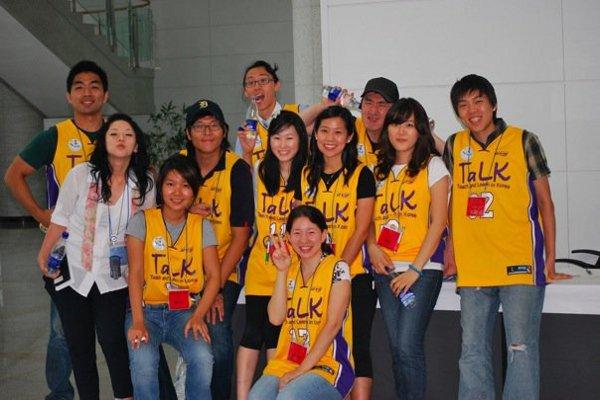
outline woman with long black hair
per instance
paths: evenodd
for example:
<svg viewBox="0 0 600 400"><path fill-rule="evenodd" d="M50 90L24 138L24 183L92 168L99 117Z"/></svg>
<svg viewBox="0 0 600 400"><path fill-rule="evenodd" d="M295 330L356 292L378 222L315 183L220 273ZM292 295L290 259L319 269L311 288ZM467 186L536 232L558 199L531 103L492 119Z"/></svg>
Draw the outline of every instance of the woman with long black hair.
<svg viewBox="0 0 600 400"><path fill-rule="evenodd" d="M308 136L302 119L295 113L284 110L270 124L268 134L268 143L264 159L255 163L254 184L256 233L249 257L245 281L246 309L246 323L244 333L237 354L237 399L242 400L246 399L252 383L260 351L264 344L268 359L272 358L276 348L280 327L269 323L267 307L273 291L276 275L276 270L270 255L273 248L270 239L271 235L285 235L287 218L293 206L295 192L299 190L301 173L306 161L308 149Z"/></svg>
<svg viewBox="0 0 600 400"><path fill-rule="evenodd" d="M124 329L128 268L127 253L124 242L124 233L129 219L137 209L145 209L154 205L154 185L148 171L149 164L143 132L128 115L116 114L109 118L88 163L79 164L70 171L61 190L48 230L38 256L38 264L45 278L47 290L57 306L69 348L78 392L81 399L99 399L99 382L96 364L95 339L96 333L107 361L115 398L127 398L132 396L132 390ZM51 249L65 231L69 234L66 244L66 253L68 261L64 260L58 273L47 269L47 262Z"/></svg>
<svg viewBox="0 0 600 400"><path fill-rule="evenodd" d="M367 166L358 162L356 145L357 139L354 129L354 118L347 109L340 106L331 106L320 113L316 119L308 164L302 175L301 203L313 205L322 211L326 218L328 226L328 242L336 255L348 263L352 277L353 349L356 377L351 398L369 398L372 379L372 363L370 353L370 344L371 330L377 300L371 275L363 261L362 247L367 235L372 217L375 194L375 181L372 173Z"/></svg>
<svg viewBox="0 0 600 400"><path fill-rule="evenodd" d="M425 399L426 377L424 346L424 336L442 285L442 251L438 247L447 222L449 181L448 172L436 149L427 114L419 102L411 98L403 98L396 102L386 114L375 173L378 182L376 202L372 226L367 240L369 256L375 272L375 281L382 312L387 329L392 355L396 394L399 399ZM413 305L402 300L409 291L415 296Z"/></svg>

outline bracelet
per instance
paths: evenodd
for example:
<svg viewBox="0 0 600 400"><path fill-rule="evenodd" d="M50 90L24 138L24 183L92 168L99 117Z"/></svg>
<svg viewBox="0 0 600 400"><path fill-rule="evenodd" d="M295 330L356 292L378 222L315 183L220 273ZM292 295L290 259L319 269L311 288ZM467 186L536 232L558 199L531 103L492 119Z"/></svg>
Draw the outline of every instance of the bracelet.
<svg viewBox="0 0 600 400"><path fill-rule="evenodd" d="M417 273L420 279L422 276L422 271L417 267L412 263L408 265L409 269Z"/></svg>

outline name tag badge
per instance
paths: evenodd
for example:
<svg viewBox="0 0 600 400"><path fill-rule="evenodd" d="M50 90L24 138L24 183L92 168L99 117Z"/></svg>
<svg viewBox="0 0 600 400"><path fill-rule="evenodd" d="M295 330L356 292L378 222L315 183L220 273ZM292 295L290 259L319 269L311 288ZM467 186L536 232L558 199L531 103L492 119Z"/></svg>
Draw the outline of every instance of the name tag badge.
<svg viewBox="0 0 600 400"><path fill-rule="evenodd" d="M287 358L288 360L293 362L297 364L301 364L305 358L307 353L307 348L295 342L291 342L290 345Z"/></svg>
<svg viewBox="0 0 600 400"><path fill-rule="evenodd" d="M109 249L109 259L110 277L115 280L121 278L123 275L123 270L128 264L127 251L125 246L123 242L115 245L111 245Z"/></svg>
<svg viewBox="0 0 600 400"><path fill-rule="evenodd" d="M189 289L185 289L172 287L168 287L168 307L170 311L185 310L189 309L191 307L190 294Z"/></svg>
<svg viewBox="0 0 600 400"><path fill-rule="evenodd" d="M485 205L485 198L481 196L473 196L468 198L467 202L467 206L466 215L469 217L482 217L484 213Z"/></svg>
<svg viewBox="0 0 600 400"><path fill-rule="evenodd" d="M403 235L403 230L399 228L399 227L396 221L389 221L386 225L382 226L376 243L380 246L390 250L396 252L399 246L401 239Z"/></svg>

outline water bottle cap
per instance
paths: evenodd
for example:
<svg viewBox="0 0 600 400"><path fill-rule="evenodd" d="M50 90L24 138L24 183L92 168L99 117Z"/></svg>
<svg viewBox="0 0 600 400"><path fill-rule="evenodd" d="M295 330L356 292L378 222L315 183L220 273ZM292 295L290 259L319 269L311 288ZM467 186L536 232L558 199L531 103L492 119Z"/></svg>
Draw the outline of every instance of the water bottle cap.
<svg viewBox="0 0 600 400"><path fill-rule="evenodd" d="M67 239L69 237L69 233L66 231L64 231L61 236L62 236L63 239Z"/></svg>
<svg viewBox="0 0 600 400"><path fill-rule="evenodd" d="M52 270L58 269L60 262L52 257L50 257L47 263L48 268Z"/></svg>

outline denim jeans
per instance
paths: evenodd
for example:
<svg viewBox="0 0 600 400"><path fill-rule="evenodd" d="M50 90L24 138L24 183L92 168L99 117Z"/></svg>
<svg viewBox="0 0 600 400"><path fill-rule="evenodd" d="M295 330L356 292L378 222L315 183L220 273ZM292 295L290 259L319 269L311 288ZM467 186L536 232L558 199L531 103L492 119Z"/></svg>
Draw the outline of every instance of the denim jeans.
<svg viewBox="0 0 600 400"><path fill-rule="evenodd" d="M47 349L45 370L47 385L51 392L46 396L46 400L73 400L74 396L74 389L70 382L70 377L72 369L68 347L56 305L51 300L50 319L50 334Z"/></svg>
<svg viewBox="0 0 600 400"><path fill-rule="evenodd" d="M320 376L309 372L305 373L294 380L287 385L279 392L279 378L271 375L262 375L260 379L254 384L249 394L249 400L331 400L342 399L341 395L336 388Z"/></svg>
<svg viewBox="0 0 600 400"><path fill-rule="evenodd" d="M415 306L411 308L405 308L391 290L389 276L375 274L375 283L388 336L391 350L396 394L397 399L407 400L425 399L426 383L426 369L424 347L424 336L439 294L442 283L442 272L435 270L424 270L421 277L410 287L416 298Z"/></svg>
<svg viewBox="0 0 600 400"><path fill-rule="evenodd" d="M461 305L462 348L459 364L460 373L459 390L459 400L484 399L493 400L495 396L492 360L492 337L499 305L502 305L505 326L508 358L506 376L503 393L503 399L523 399L534 400L539 398L539 331L545 291L545 286L514 285L510 286L460 289Z"/></svg>
<svg viewBox="0 0 600 400"><path fill-rule="evenodd" d="M149 334L149 342L141 345L138 349L133 349L128 341L131 376L134 389L134 398L138 400L159 399L158 367L159 361L159 344L168 343L178 351L185 361L188 367L188 378L185 384L186 397L190 399L211 399L210 384L214 362L210 345L202 339L196 341L191 333L185 338L183 333L185 325L192 314L194 310L170 311L166 307L144 307L144 322ZM125 324L126 331L132 326L132 313L128 312Z"/></svg>
<svg viewBox="0 0 600 400"><path fill-rule="evenodd" d="M211 386L211 391L213 400L229 400L231 395L232 379L234 368L234 350L233 341L232 318L242 286L234 282L227 281L223 289L224 311L225 313L223 321L219 321L215 324L208 323L214 360L213 374ZM181 396L186 379L186 366L181 357L177 362L175 386L179 400L184 400ZM186 396L187 399L192 400L193 399Z"/></svg>

